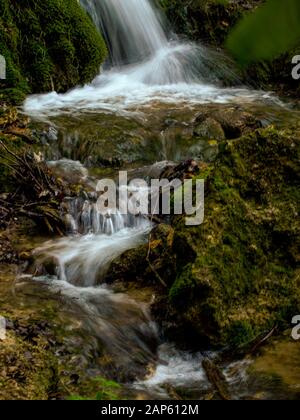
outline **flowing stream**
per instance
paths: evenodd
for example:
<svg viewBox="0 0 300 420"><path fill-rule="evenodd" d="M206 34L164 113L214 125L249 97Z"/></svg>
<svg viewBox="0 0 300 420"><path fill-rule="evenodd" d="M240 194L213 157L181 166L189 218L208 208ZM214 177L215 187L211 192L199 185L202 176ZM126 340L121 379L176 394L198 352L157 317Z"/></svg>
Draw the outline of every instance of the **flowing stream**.
<svg viewBox="0 0 300 420"><path fill-rule="evenodd" d="M231 68L230 62L221 55L202 46L180 41L169 29L169 25L150 0L81 0L82 5L92 17L99 30L104 34L109 50L109 58L101 72L91 84L73 89L65 94L52 93L27 97L23 111L37 121L50 121L58 130L74 123L77 133L81 125L87 124L94 137L100 136L99 121L108 121L110 130L117 130L118 120L111 121L109 115L126 117L126 124L138 115L146 115L146 119L154 118L152 109L158 108L159 112L169 113L168 109L174 106L181 109L199 104L214 103L218 104L275 101L270 94L237 86L238 80ZM37 281L46 283L53 292L59 292L76 305L80 318L84 319L83 326L88 333L108 348L120 368L130 370L135 381L134 389L147 391L149 396L168 397L163 386L167 384L195 391L194 397L207 388L207 381L201 365L202 355L178 351L172 344L163 342L158 331L149 314L147 304L135 300L123 293L116 293L102 282L111 262L125 251L136 247L146 241L152 224L143 217L125 217L119 214L102 216L98 214L94 202L88 198L79 198L65 203L69 227L69 236L48 242L37 249L35 253L44 263L51 261L54 267L52 275L38 277ZM73 128L68 131L68 143L79 160L76 151L80 149L81 139L71 135ZM54 147L50 145L50 158L66 158L63 148L55 156ZM148 367L152 365L152 372L145 380L145 373L141 375L140 366ZM143 142L144 154L153 146ZM115 147L112 140L108 147L110 153ZM148 160L155 162L156 151ZM223 81L236 85L232 87L225 86ZM126 153L125 145L120 154ZM139 133L139 138L143 138L143 132ZM121 137L116 140L120 146ZM162 147L166 148L165 139ZM63 124L59 119L63 116Z"/></svg>

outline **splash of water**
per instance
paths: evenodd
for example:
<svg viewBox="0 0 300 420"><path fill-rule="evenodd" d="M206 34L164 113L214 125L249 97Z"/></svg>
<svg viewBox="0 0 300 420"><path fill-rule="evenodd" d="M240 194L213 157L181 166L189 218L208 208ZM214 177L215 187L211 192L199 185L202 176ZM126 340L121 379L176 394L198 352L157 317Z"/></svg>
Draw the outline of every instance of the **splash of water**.
<svg viewBox="0 0 300 420"><path fill-rule="evenodd" d="M200 352L194 354L184 351L178 350L175 346L170 343L164 343L158 347L158 362L155 370L152 375L142 381L137 381L132 385L139 390L147 390L160 398L168 398L168 394L165 388L166 385L183 390L187 390L191 393L195 389L195 394L200 399L200 391L202 392L209 389L209 384L205 373L201 365L204 356Z"/></svg>

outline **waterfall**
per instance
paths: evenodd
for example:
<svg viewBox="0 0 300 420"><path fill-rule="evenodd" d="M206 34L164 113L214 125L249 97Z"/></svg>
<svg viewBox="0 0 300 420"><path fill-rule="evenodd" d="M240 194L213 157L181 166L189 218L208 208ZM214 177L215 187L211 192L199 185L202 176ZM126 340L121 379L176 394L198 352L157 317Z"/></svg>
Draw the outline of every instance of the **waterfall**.
<svg viewBox="0 0 300 420"><path fill-rule="evenodd" d="M150 103L185 104L193 105L211 103L246 102L273 100L269 94L243 88L229 88L224 86L235 85L239 83L231 62L221 53L191 42L182 42L174 35L168 36L168 23L150 0L79 0L104 36L109 50L109 58L104 67L104 71L94 79L92 83L83 87L78 87L64 94L51 93L42 95L32 95L24 102L24 110L28 115L41 119L47 119L52 116L88 112L109 112L124 115L135 115Z"/></svg>
<svg viewBox="0 0 300 420"><path fill-rule="evenodd" d="M64 216L65 221L69 234L81 234L85 235L90 234L100 235L98 234L112 235L117 233L124 229L129 228L139 229L142 228L148 229L149 225L149 221L140 215L125 214L121 214L118 209L107 209L106 213L100 212L96 202L79 197L65 200L62 206L66 212Z"/></svg>
<svg viewBox="0 0 300 420"><path fill-rule="evenodd" d="M62 204L61 212L68 227L68 235L42 244L34 253L37 260L34 272L35 280L47 285L58 297L60 303L59 312L65 307L76 319L76 328L81 335L91 337L93 344L93 357L97 366L97 355L110 355L106 360L113 360L114 369L138 381L133 386L139 390L149 390L155 397L164 398L168 397L166 389L179 387L195 394L185 393L199 399L201 390L207 389L206 377L201 366L203 356L199 353L191 354L177 350L169 342L158 346L160 339L156 325L151 319L148 306L110 288L102 283L113 261L127 251L147 243L151 222L142 216L125 215L108 209L106 215L99 212L96 203L97 196L81 190L79 197L66 199ZM152 118L152 114L174 107L180 111L185 106L190 108L205 103L251 102L269 98L268 95L242 88L226 88L221 85L224 79L235 80L234 75L223 56L193 43L180 41L176 36L169 36L165 19L150 0L79 0L104 36L109 50L109 58L100 74L88 85L75 88L65 94L52 93L29 96L24 105L25 113L38 119L47 120L63 114L77 127L86 119L86 113L93 112L101 122L104 113L120 114L129 117L140 115L146 109L145 115L154 126L158 118ZM78 162L63 159L59 162L48 162L49 166L68 183L87 185L88 171ZM150 170L149 177L160 177L164 165ZM96 140L102 135L96 124L90 123ZM156 365L157 370L145 379L146 370ZM79 136L75 140L78 155L81 150ZM114 126L119 121L113 121L110 126ZM67 141L72 142L71 134ZM167 118L163 111L162 118Z"/></svg>
<svg viewBox="0 0 300 420"><path fill-rule="evenodd" d="M113 68L118 68L130 64L140 64L138 71L134 73L134 77L138 80L149 85L162 85L197 82L203 78L211 78L213 62L209 57L206 50L200 46L190 43L182 43L177 40L169 41L167 34L167 29L164 24L164 20L159 12L150 0L81 0L82 5L90 15L98 29L104 35L109 51L109 60Z"/></svg>
<svg viewBox="0 0 300 420"><path fill-rule="evenodd" d="M140 215L122 214L117 210L108 209L105 215L98 210L96 202L79 197L65 200L62 204L65 222L68 228L69 235L60 239L47 242L35 251L39 264L46 262L56 269L54 273L59 280L78 286L91 287L101 283L112 261L126 251L144 243L151 228L151 224L148 219Z"/></svg>
<svg viewBox="0 0 300 420"><path fill-rule="evenodd" d="M152 55L162 48L167 46L168 42L165 32L157 13L148 0L81 0L81 4L85 8L92 18L95 24L104 35L110 54L110 59L113 65L120 65L139 62Z"/></svg>

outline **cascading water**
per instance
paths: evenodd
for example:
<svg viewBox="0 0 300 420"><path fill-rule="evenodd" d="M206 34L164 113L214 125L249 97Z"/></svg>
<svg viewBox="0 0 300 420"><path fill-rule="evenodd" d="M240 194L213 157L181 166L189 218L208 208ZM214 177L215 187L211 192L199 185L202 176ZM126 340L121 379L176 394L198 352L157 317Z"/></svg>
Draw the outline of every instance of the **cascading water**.
<svg viewBox="0 0 300 420"><path fill-rule="evenodd" d="M164 30L156 12L148 0L100 0L81 0L82 5L92 17L94 22L100 31L104 34L110 55L110 62L115 66L120 66L126 64L131 64L139 62L154 54L162 48L168 46L168 41Z"/></svg>
<svg viewBox="0 0 300 420"><path fill-rule="evenodd" d="M24 105L25 113L41 118L60 114L87 111L97 111L127 113L157 101L163 103L187 103L191 105L210 102L223 103L234 101L251 101L269 98L269 94L240 88L224 88L220 87L224 81L237 84L237 79L228 62L223 55L193 43L181 42L174 36L170 40L163 24L164 20L149 0L81 0L82 5L92 17L95 23L106 39L110 55L105 71L101 74L89 85L77 88L65 94L52 93L44 95L35 95L28 98Z"/></svg>
<svg viewBox="0 0 300 420"><path fill-rule="evenodd" d="M202 78L209 78L211 74L219 72L211 72L213 63L210 59L208 52L201 47L190 43L180 43L173 35L173 40L168 40L167 31L163 25L163 20L153 5L149 0L81 0L81 3L91 15L99 30L104 34L109 50L109 63L114 67L118 68L130 64L139 64L132 74L137 80L148 85L162 85L197 82ZM131 69L126 68L130 73ZM141 63L145 63L144 67Z"/></svg>
<svg viewBox="0 0 300 420"><path fill-rule="evenodd" d="M46 242L34 251L37 261L37 267L41 265L48 271L47 275L35 277L36 281L46 284L55 294L59 294L81 324L82 334L87 336L94 342L95 354L103 352L103 345L107 354L114 360L113 364L120 375L134 379L140 375L144 375L147 367L155 362L158 337L157 329L150 317L147 304L139 303L122 293L115 293L104 284L102 280L112 261L124 252L145 242L151 225L149 221L141 216L133 217L121 214L117 211L108 211L104 215L98 211L94 201L87 199L77 198L67 200L61 204L66 221L69 227L69 235L63 238ZM52 268L48 270L49 264Z"/></svg>
<svg viewBox="0 0 300 420"><path fill-rule="evenodd" d="M110 53L105 69L90 85L76 88L65 94L50 93L45 95L35 95L28 98L24 105L24 112L39 119L67 113L69 119L75 113L96 112L102 118L104 113L136 113L156 103L192 106L209 102L224 103L236 100L240 103L270 97L266 94L245 89L220 88L223 78L231 80L235 77L225 64L223 56L191 43L182 43L174 36L169 36L161 17L149 0L81 0L81 2L105 37ZM101 282L111 263L125 251L145 242L151 225L146 218L126 216L116 213L99 214L94 201L87 197L67 200L63 205L64 216L69 228L69 236L48 242L35 251L36 255L51 272L36 279L43 282L66 299L66 303L74 307L84 331L98 342L101 349L104 344L120 368L130 370L134 379L138 376L139 366L146 367L157 360L158 337L157 331L148 313L147 306L137 302L122 293L115 293ZM160 361L155 374L147 380L136 384L137 389L159 389L155 396L167 396L160 386L166 383L188 387L193 384L197 392L204 387L206 379L201 366L202 355L198 354L193 356L176 350L166 343L158 349ZM87 173L78 163L76 167L77 179L87 178ZM69 160L64 159L59 162L65 168L72 166ZM63 173L65 180L68 174Z"/></svg>
<svg viewBox="0 0 300 420"><path fill-rule="evenodd" d="M201 366L202 355L198 353L194 355L176 350L172 344L167 343L161 344L157 327L151 319L147 304L138 302L122 293L116 293L104 284L102 280L112 261L126 251L144 243L151 228L150 221L141 216L123 215L118 212L107 211L106 216L99 212L95 200L87 197L69 198L62 203L62 210L69 227L69 236L47 242L35 250L38 267L41 263L46 269L52 266L52 272L35 278L36 281L46 284L53 293L58 294L64 302L64 309L74 314L81 326L81 335L88 336L93 345L95 354L105 351L112 359L114 368L121 377L129 378L136 381L128 388L131 393L142 393L151 398L169 398L165 388L165 384L195 391L195 395L207 389L207 382ZM144 380L146 373L151 367L154 375ZM158 168L160 172L167 162L163 162Z"/></svg>
<svg viewBox="0 0 300 420"><path fill-rule="evenodd" d="M56 266L56 274L59 279L77 286L92 287L100 283L106 272L111 262L125 251L136 247L144 242L151 226L150 221L142 216L126 215L121 214L118 210L107 210L106 215L99 211L95 202L87 199L77 198L66 200L62 205L65 213L64 218L70 234L69 236L58 240L48 242L34 252L42 261L52 259Z"/></svg>

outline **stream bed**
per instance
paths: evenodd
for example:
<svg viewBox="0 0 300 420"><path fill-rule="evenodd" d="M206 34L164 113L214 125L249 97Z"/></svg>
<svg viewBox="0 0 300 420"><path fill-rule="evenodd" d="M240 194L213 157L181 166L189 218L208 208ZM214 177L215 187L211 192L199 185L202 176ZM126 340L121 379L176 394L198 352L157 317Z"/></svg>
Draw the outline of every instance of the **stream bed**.
<svg viewBox="0 0 300 420"><path fill-rule="evenodd" d="M124 10L124 2L107 0L100 2L82 0L82 4L90 13L100 30L105 32L110 51L110 58L102 73L89 85L76 88L65 94L52 93L27 97L23 110L31 119L31 125L40 141L39 152L56 174L67 181L83 186L87 193L65 203L69 222L69 234L62 238L53 238L35 246L34 256L41 266L46 266L46 273L18 277L17 290L19 305L24 305L24 296L29 293L32 301L39 300L39 294L59 301L56 315L69 333L63 340L70 354L74 353L74 364L82 367L90 376L105 375L124 384L127 398L181 398L214 399L216 394L203 369L202 362L204 358L217 359L218 352L182 350L164 339L163 333L151 318L150 305L154 297L151 290L141 291L141 295L133 296L130 290L121 292L105 284L104 279L112 261L128 250L147 242L152 223L145 217L126 217L119 214L102 217L97 213L91 197L98 180L105 177L116 179L120 170L126 170L131 178L138 176L147 180L158 177L167 164L176 164L189 159L209 163L214 161L222 141L235 139L255 129L273 124L288 125L291 114L289 107L270 93L253 90L239 85L227 61L216 53L190 43L183 43L173 34L168 34L163 22L148 0L128 0ZM258 383L247 373L253 359L224 363L222 368L233 398L259 398L259 389L269 386L262 380ZM273 392L275 383L268 379L271 392L264 394L271 398L275 395L284 395L282 389ZM116 27L124 34L112 42L112 35ZM147 26L141 25L142 19L147 19ZM228 88L228 78L233 84Z"/></svg>

